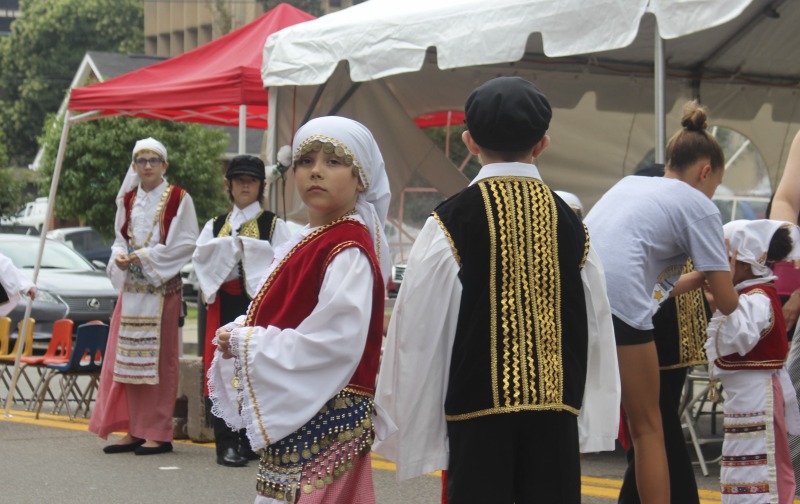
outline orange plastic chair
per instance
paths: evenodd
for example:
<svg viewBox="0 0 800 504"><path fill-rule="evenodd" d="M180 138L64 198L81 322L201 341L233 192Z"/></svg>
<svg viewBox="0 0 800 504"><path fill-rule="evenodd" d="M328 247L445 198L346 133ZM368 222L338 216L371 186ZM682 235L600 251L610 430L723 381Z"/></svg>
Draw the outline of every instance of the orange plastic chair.
<svg viewBox="0 0 800 504"><path fill-rule="evenodd" d="M62 364L68 362L72 347L73 342L72 335L74 326L74 322L69 319L62 319L54 322L50 342L44 355L38 356L28 356L20 358L23 365L20 373L25 379L33 391L31 397L35 398L39 397L39 389L43 384L47 364ZM34 387L31 380L26 371L31 367L37 370L38 381ZM32 410L35 406L35 401L29 401L27 409ZM51 393L51 399L56 400Z"/></svg>

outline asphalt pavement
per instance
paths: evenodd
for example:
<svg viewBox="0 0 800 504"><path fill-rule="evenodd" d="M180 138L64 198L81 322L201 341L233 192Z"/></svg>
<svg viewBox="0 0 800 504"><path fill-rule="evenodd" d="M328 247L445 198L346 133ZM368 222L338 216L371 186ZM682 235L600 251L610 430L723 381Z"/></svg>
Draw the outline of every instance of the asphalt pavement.
<svg viewBox="0 0 800 504"><path fill-rule="evenodd" d="M0 503L25 504L56 502L68 504L119 503L248 503L253 502L256 462L244 468L227 468L216 464L214 445L176 440L173 453L145 457L129 454L104 455L101 448L116 439L102 440L87 431L88 420L80 417L73 421L62 415L43 414L39 420L16 404L7 417L4 409L0 415ZM378 504L435 504L440 502L440 479L437 473L402 482L396 482L395 465L376 455L373 460L373 474ZM616 500L626 464L622 449L613 452L585 455L582 460L582 502L588 504L613 504ZM718 456L720 447L720 414L713 423L711 415L702 415L697 425L699 437L707 439L702 449L706 459L711 460ZM703 504L720 502L718 487L719 464L708 463L709 475L703 476L698 464L695 470ZM196 321L188 319L183 329L184 354L196 356L197 340ZM46 403L45 412L52 412L52 406ZM0 390L0 396L5 397L5 390Z"/></svg>

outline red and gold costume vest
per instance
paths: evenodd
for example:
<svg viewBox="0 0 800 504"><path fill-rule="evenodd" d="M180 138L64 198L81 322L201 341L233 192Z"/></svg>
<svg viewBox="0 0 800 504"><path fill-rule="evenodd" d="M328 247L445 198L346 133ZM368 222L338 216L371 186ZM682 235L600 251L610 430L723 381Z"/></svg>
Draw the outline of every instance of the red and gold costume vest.
<svg viewBox="0 0 800 504"><path fill-rule="evenodd" d="M754 348L744 356L736 353L717 358L715 364L722 369L731 370L758 369L779 369L783 366L788 353L788 342L786 336L786 328L779 297L773 283L745 287L739 294L744 295L759 293L765 295L769 298L771 305L771 315L772 325L761 334L760 340Z"/></svg>
<svg viewBox="0 0 800 504"><path fill-rule="evenodd" d="M177 213L180 204L186 192L183 188L170 184L169 183L165 191L170 191L159 218L160 234L160 243L165 244L166 240L171 224ZM138 189L138 187L128 192L124 196L125 221L121 229L121 233L124 238L128 235L128 228L132 209Z"/></svg>
<svg viewBox="0 0 800 504"><path fill-rule="evenodd" d="M344 250L353 247L360 249L369 259L373 273L373 294L372 311L366 344L359 364L347 387L351 392L369 396L373 395L379 364L383 325L385 293L380 268L368 230L364 225L354 220L345 218L317 229L299 243L276 268L254 299L248 312L245 325L266 327L271 325L281 329L295 328L311 313L318 302L318 298L327 268L336 256Z"/></svg>

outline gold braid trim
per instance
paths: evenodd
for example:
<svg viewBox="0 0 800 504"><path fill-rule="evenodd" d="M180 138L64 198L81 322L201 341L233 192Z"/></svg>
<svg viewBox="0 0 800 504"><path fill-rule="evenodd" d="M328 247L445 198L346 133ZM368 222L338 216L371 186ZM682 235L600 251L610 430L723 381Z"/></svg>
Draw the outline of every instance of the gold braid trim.
<svg viewBox="0 0 800 504"><path fill-rule="evenodd" d="M580 410L565 404L548 404L544 405L534 404L518 405L486 409L459 415L446 415L446 421L456 421L467 420L495 414L511 413L525 411L566 411L579 416Z"/></svg>
<svg viewBox="0 0 800 504"><path fill-rule="evenodd" d="M323 135L317 134L313 134L306 139L298 146L292 160L296 162L301 156L313 151L317 152L321 151L327 154L333 154L342 159L347 166L354 166L358 171L360 180L366 189L369 189L369 180L360 163L351 149L346 145L337 139Z"/></svg>
<svg viewBox="0 0 800 504"><path fill-rule="evenodd" d="M243 366L251 399L256 417L258 421L261 432L267 446L271 444L270 438L267 434L265 427L263 423L259 405L254 391L250 377L249 355L249 351L252 334L255 328L251 326L249 327L245 337L244 354L243 358L244 364Z"/></svg>
<svg viewBox="0 0 800 504"><path fill-rule="evenodd" d="M555 235L558 216L552 194L544 184L538 181L519 177L493 177L477 183L483 197L490 235L490 340L492 355L492 382L495 413L505 408L530 407L550 409L562 403L564 382L562 358L560 288L558 245Z"/></svg>
<svg viewBox="0 0 800 504"><path fill-rule="evenodd" d="M679 364L660 368L662 369L670 369L708 363L704 347L707 337L708 322L705 310L703 289L696 289L677 296L676 301L676 307L678 327L678 346ZM694 271L693 260L689 259L682 270L682 275Z"/></svg>
<svg viewBox="0 0 800 504"><path fill-rule="evenodd" d="M461 260L456 246L449 232L441 220L440 216L434 211L431 215L437 222L440 228L447 239L451 249L454 258L460 269L462 266Z"/></svg>

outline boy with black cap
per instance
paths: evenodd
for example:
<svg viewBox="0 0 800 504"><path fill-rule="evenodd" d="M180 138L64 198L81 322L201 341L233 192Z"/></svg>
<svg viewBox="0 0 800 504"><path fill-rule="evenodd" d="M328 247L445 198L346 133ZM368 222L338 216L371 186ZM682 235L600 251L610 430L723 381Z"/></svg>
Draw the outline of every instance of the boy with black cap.
<svg viewBox="0 0 800 504"><path fill-rule="evenodd" d="M271 212L262 209L265 180L265 166L259 157L248 155L238 155L232 159L226 172L225 184L233 207L232 211L213 218L206 223L197 241L197 246L192 259L207 306L206 331L204 349L204 378L216 351L212 342L216 329L246 312L251 299L256 293L258 284L271 262L274 247L288 240L290 233L284 221ZM239 468L247 464L248 458L254 459L258 456L250 450L246 436L230 429L223 420L212 415L207 379L203 379L207 408L207 418L213 419L216 442L217 464Z"/></svg>
<svg viewBox="0 0 800 504"><path fill-rule="evenodd" d="M547 502L580 503L580 453L614 449L619 413L619 380L612 327L602 268L591 246L584 227L573 211L542 182L534 160L547 148L551 110L547 99L532 83L517 77L499 77L475 89L465 104L467 130L461 139L484 166L469 187L438 206L415 241L391 321L380 374L376 401L400 429L375 449L397 463L399 480L448 468L447 494L450 504L469 502L518 503Z"/></svg>

